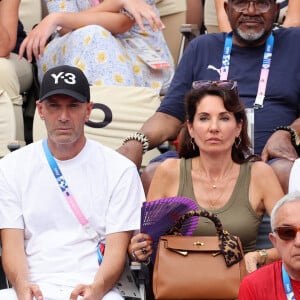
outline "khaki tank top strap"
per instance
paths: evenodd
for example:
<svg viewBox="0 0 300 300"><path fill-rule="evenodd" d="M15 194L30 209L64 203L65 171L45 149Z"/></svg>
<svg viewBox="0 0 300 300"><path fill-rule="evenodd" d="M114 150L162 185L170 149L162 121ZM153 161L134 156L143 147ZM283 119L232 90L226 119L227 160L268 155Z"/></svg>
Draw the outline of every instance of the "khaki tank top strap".
<svg viewBox="0 0 300 300"><path fill-rule="evenodd" d="M179 183L178 196L182 196L190 198L194 200L195 200L195 196L194 196L192 179L191 175L192 163L192 159L187 159L181 158L180 165L180 172Z"/></svg>

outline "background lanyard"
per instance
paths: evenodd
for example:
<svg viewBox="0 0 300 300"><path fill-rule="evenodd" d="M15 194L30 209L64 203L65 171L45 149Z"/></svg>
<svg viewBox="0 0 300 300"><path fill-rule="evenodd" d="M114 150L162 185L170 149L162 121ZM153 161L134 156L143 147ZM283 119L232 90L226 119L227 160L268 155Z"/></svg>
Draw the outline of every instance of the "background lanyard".
<svg viewBox="0 0 300 300"><path fill-rule="evenodd" d="M254 104L254 108L262 108L266 92L266 88L269 75L269 70L271 65L271 61L274 42L274 37L272 32L268 38L266 42L265 50L261 69L259 82L258 89L256 97ZM230 60L232 48L232 32L226 35L223 53L222 60L222 64L220 72L220 80L227 80L229 72Z"/></svg>
<svg viewBox="0 0 300 300"><path fill-rule="evenodd" d="M282 265L282 280L284 287L287 299L290 300L296 300L292 287L291 283L290 278L284 267L283 262Z"/></svg>

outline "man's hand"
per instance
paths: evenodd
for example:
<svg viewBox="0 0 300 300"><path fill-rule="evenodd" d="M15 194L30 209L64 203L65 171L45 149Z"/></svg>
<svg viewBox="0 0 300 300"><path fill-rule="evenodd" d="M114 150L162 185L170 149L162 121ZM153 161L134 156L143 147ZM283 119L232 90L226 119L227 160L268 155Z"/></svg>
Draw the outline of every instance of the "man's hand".
<svg viewBox="0 0 300 300"><path fill-rule="evenodd" d="M80 284L75 287L70 296L70 300L75 300L79 299L84 300L98 300L102 299L102 295L101 291L97 290L96 291L96 287L92 285L88 285Z"/></svg>
<svg viewBox="0 0 300 300"><path fill-rule="evenodd" d="M29 283L27 284L23 284L23 285L18 287L16 291L18 296L18 299L21 300L30 300L34 299L41 300L43 299L43 296L41 291L38 285Z"/></svg>
<svg viewBox="0 0 300 300"><path fill-rule="evenodd" d="M266 144L262 152L261 156L262 160L266 162L271 159L274 158L282 158L286 159L290 161L293 161L298 158L297 152L291 142L291 136L289 132L282 130L278 130L271 135Z"/></svg>

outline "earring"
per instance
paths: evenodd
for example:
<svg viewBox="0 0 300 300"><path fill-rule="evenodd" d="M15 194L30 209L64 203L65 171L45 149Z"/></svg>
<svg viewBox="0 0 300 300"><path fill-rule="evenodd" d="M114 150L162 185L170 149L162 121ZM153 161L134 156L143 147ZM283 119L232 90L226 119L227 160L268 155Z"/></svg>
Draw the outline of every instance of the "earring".
<svg viewBox="0 0 300 300"><path fill-rule="evenodd" d="M194 138L192 138L191 137L190 142L192 146L193 151L197 150L195 149Z"/></svg>
<svg viewBox="0 0 300 300"><path fill-rule="evenodd" d="M238 149L241 143L241 137L239 136L237 137L236 138L234 144L236 148L237 149Z"/></svg>

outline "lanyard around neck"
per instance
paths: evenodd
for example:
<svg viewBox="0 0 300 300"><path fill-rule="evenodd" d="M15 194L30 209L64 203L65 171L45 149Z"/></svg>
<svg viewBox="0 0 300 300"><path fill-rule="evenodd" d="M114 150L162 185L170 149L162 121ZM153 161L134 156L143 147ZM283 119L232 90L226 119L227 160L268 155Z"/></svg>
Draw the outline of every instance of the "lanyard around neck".
<svg viewBox="0 0 300 300"><path fill-rule="evenodd" d="M261 69L259 83L256 98L254 104L254 108L258 109L263 107L263 104L266 92L266 88L269 75L269 70L271 65L271 61L273 49L274 41L274 36L272 32L268 38L266 42L265 50ZM225 40L223 53L222 60L222 64L220 72L220 80L227 80L228 78L230 62L232 47L232 32L227 34Z"/></svg>
<svg viewBox="0 0 300 300"><path fill-rule="evenodd" d="M284 287L287 299L288 300L296 300L292 287L291 283L290 278L284 267L283 262L282 265L282 280Z"/></svg>
<svg viewBox="0 0 300 300"><path fill-rule="evenodd" d="M95 230L91 228L88 221L82 212L70 190L66 181L58 165L50 151L49 147L48 146L47 139L44 139L42 143L45 154L50 167L59 187L68 203L78 220L92 239L99 239L98 234Z"/></svg>

